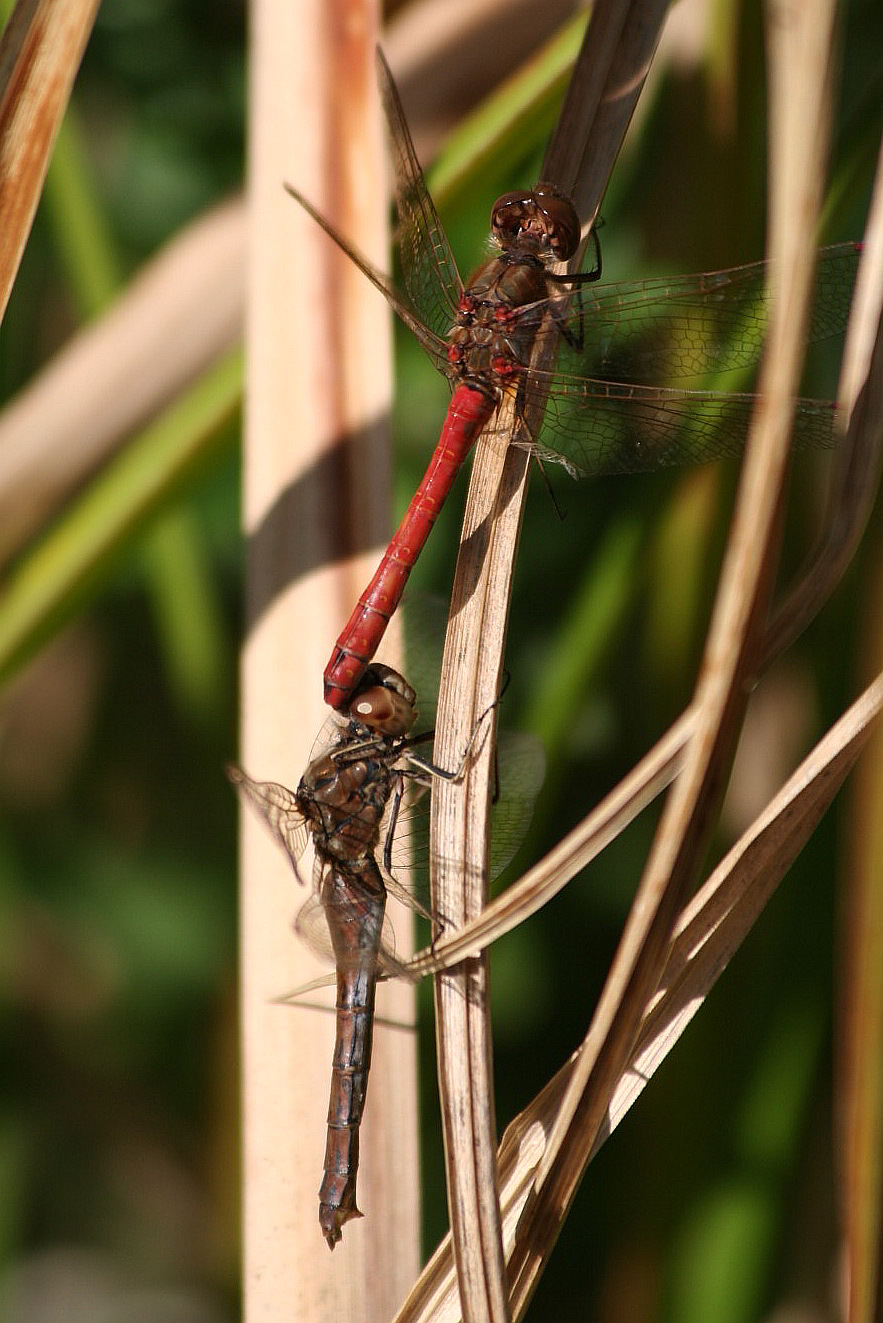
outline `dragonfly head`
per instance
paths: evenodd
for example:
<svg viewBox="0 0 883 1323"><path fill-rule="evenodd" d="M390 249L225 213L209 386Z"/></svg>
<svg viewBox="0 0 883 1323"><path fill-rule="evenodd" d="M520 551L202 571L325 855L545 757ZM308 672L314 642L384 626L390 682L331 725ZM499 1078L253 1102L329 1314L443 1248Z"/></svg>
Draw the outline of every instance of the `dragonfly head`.
<svg viewBox="0 0 883 1323"><path fill-rule="evenodd" d="M497 199L491 212L491 226L494 236L504 249L515 247L526 248L536 253L541 259L565 261L575 253L580 241L580 223L572 202L550 185L540 184L535 190L510 192Z"/></svg>
<svg viewBox="0 0 883 1323"><path fill-rule="evenodd" d="M410 729L417 717L416 694L414 690L400 674L392 668L381 663L372 663L366 670L347 707L350 717L374 733L394 737L405 734Z"/></svg>

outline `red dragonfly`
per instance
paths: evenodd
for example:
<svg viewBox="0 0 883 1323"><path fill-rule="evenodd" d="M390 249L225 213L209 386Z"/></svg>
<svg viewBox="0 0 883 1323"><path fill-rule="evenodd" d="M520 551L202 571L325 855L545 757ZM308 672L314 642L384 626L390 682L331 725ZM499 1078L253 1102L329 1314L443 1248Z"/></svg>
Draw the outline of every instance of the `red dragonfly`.
<svg viewBox="0 0 883 1323"><path fill-rule="evenodd" d="M501 196L491 211L491 236L500 249L464 286L417 159L390 70L378 49L378 77L392 143L404 291L400 291L294 189L286 188L385 296L455 389L438 445L409 508L335 646L324 674L324 699L334 708L345 706L400 601L407 579L467 453L506 395L514 396L518 423L513 442L530 448L539 458L560 461L573 475L623 473L740 454L756 395L662 388L653 381L690 378L752 366L760 356L767 328L769 267L761 262L717 272L605 285L586 292L601 275L600 247L594 235L595 268L573 275L555 275L549 265L573 257L580 240L580 222L570 201L549 185ZM838 334L846 323L860 245L844 243L820 252L811 339ZM831 401L799 400L796 407L795 441L806 448L832 445L835 410ZM554 341L555 370L538 370L530 365L535 352ZM532 404L544 410L542 427L535 438L524 418Z"/></svg>
<svg viewBox="0 0 883 1323"><path fill-rule="evenodd" d="M314 893L297 914L296 929L320 955L330 956L336 967L336 1024L324 1173L319 1195L319 1223L332 1251L347 1221L361 1215L356 1202L359 1138L371 1057L377 978L410 975L395 958L391 931L384 912L389 892L430 918L434 917L395 880L396 867L419 856L422 826L417 803L405 803L409 787L424 788L432 776L455 780L460 773L443 771L415 752L416 746L432 737L432 732L411 735L417 716L416 692L398 672L378 662L369 666L344 708L327 719L296 792L274 782L255 782L236 766L227 767L229 777L265 821L276 841L285 850L299 880L298 862L311 836L315 848ZM499 873L519 846L531 817L529 806L542 779L541 758L533 741L517 736L509 740L510 756L504 766L505 811L496 820L491 869ZM376 857L383 841L382 865Z"/></svg>

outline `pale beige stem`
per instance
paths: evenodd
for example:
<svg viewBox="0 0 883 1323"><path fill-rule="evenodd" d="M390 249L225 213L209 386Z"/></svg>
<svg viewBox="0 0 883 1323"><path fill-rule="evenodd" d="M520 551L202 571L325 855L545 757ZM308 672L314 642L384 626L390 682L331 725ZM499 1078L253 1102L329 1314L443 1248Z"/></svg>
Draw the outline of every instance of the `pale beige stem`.
<svg viewBox="0 0 883 1323"><path fill-rule="evenodd" d="M384 301L282 189L285 179L298 186L379 265L386 265L384 147L374 67L378 6L317 0L258 0L251 10L250 246L247 324L248 356L245 456L245 519L249 542L248 632L243 671L243 763L252 774L296 785L327 711L322 704L322 672L335 638L366 580L388 528L387 416L390 396L390 324ZM248 1320L385 1320L405 1294L418 1266L417 1160L414 1039L400 1030L378 1028L363 1129L359 1200L366 1218L348 1224L333 1257L319 1232L318 1207L334 1026L332 1016L277 1004L272 999L317 972L292 931L292 917L304 897L257 822L243 820L242 952L245 1215L245 1315ZM408 989L382 988L377 1008L388 1020L414 1021Z"/></svg>
<svg viewBox="0 0 883 1323"><path fill-rule="evenodd" d="M483 956L439 977L436 992L437 1034L449 1204L463 1318L472 1322L509 1318L509 1287L503 1265L502 1232L496 1178L496 1138L486 960ZM476 720L498 694L509 599L526 488L528 458L525 451L499 444L505 432L498 419L493 444L481 444L473 472L454 588L439 703L437 759L444 766L468 745ZM605 0L596 7L543 168L543 178L576 198L582 220L593 218L641 88L664 16L663 6ZM488 741L460 784L440 787L433 795L432 850L436 907L455 928L476 918L487 901L488 820L492 755Z"/></svg>

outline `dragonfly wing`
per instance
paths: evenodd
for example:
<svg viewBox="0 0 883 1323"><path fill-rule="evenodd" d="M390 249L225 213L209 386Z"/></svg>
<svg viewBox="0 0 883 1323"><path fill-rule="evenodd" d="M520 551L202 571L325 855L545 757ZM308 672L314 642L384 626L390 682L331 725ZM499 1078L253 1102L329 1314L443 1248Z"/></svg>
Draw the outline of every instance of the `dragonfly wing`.
<svg viewBox="0 0 883 1323"><path fill-rule="evenodd" d="M538 449L541 459L560 459L579 475L627 473L653 470L668 466L704 463L714 459L741 456L753 411L760 397L749 393L685 391L594 381L581 381L558 376L541 383L549 389ZM831 401L802 399L795 405L794 442L797 449L825 449L835 444L837 411Z"/></svg>
<svg viewBox="0 0 883 1323"><path fill-rule="evenodd" d="M582 287L552 301L557 319L541 323L549 307L548 301L526 308L518 324L537 327L537 340L552 337L559 343L555 369L564 377L594 378L632 384L664 384L753 369L761 357L768 330L771 296L769 263L759 262L722 271ZM847 323L861 250L855 243L827 247L819 251L808 340L816 341L842 334Z"/></svg>
<svg viewBox="0 0 883 1323"><path fill-rule="evenodd" d="M294 929L298 936L323 963L334 964L335 959L333 946L325 912L319 895L314 892L302 905L294 921Z"/></svg>
<svg viewBox="0 0 883 1323"><path fill-rule="evenodd" d="M342 234L306 197L290 184L284 183L285 190L293 197L384 296L398 316L412 332L432 359L439 371L449 375L448 348L445 336L450 324L446 325L441 334L434 333L426 324L421 316L396 287L390 277L383 273Z"/></svg>
<svg viewBox="0 0 883 1323"><path fill-rule="evenodd" d="M419 876L416 882L419 896L423 899L428 895L428 879L426 875L430 802L429 786L425 784L421 774L419 778L409 775L405 776L405 786L391 845L392 874L397 878L403 873L414 870ZM381 824L380 842L377 853L378 861L383 864L384 846L387 840L392 806L390 805ZM426 756L430 756L432 740L427 740ZM404 770L408 771L407 765L403 764Z"/></svg>
<svg viewBox="0 0 883 1323"><path fill-rule="evenodd" d="M406 677L416 690L418 711L418 730L430 729L434 726L438 700L442 657L447 623L449 603L440 596L408 591L399 610L403 635Z"/></svg>
<svg viewBox="0 0 883 1323"><path fill-rule="evenodd" d="M438 338L446 339L456 317L462 290L462 282L447 238L428 190L423 172L418 161L399 97L385 58L378 47L377 54L377 74L392 147L398 219L397 240L401 257L403 282L409 298L420 318Z"/></svg>
<svg viewBox="0 0 883 1323"><path fill-rule="evenodd" d="M309 758L310 765L331 750L339 746L348 729L348 719L346 715L335 711L328 716L322 726L311 749Z"/></svg>
<svg viewBox="0 0 883 1323"><path fill-rule="evenodd" d="M332 972L309 981L271 999L274 1004L287 1005L295 1005L305 996L312 992L333 986L336 982L336 975Z"/></svg>
<svg viewBox="0 0 883 1323"><path fill-rule="evenodd" d="M298 863L309 839L309 830L292 791L278 783L253 781L241 768L231 764L227 769L227 776L267 825L273 837L286 853L299 880Z"/></svg>
<svg viewBox="0 0 883 1323"><path fill-rule="evenodd" d="M498 740L499 779L500 783L497 801L491 808L490 878L495 879L510 862L525 839L532 819L537 797L544 781L546 769L545 751L540 741L530 734L523 732L503 731Z"/></svg>
<svg viewBox="0 0 883 1323"><path fill-rule="evenodd" d="M499 875L511 860L527 835L537 797L545 775L545 754L541 742L527 733L504 731L498 735L499 794L491 809L491 839L490 876L492 880ZM392 849L393 874L399 877L409 868L414 879L414 895L408 903L420 912L428 907L429 812L430 797L427 788L418 782L409 785L396 828Z"/></svg>
<svg viewBox="0 0 883 1323"><path fill-rule="evenodd" d="M295 931L317 958L326 963L338 965L326 913L319 895L314 893L302 906L295 920ZM384 916L380 949L377 956L378 974L387 977L399 977L414 978L395 956L395 934L389 918ZM345 921L359 921L358 904L342 906L341 918ZM295 995L319 986L324 986L328 980L322 979L295 990Z"/></svg>
<svg viewBox="0 0 883 1323"><path fill-rule="evenodd" d="M384 871L384 881L388 894L396 899L406 907L419 914L430 923L434 921L434 916L430 908L414 893L397 881L394 876Z"/></svg>

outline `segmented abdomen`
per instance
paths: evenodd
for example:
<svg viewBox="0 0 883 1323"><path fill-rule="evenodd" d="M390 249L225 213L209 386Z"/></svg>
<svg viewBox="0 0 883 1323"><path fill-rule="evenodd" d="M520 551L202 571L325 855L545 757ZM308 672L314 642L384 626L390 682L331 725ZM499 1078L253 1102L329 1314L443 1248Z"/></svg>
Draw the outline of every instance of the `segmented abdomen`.
<svg viewBox="0 0 883 1323"><path fill-rule="evenodd" d="M337 864L327 870L322 892L322 901L333 943L337 969L336 1033L333 1059L324 1173L320 1191L320 1225L331 1250L340 1241L343 1223L361 1215L356 1202L356 1185L359 1156L359 1128L362 1118L371 1059L374 1007L378 960L385 905L385 890L377 865L370 857L350 867Z"/></svg>

